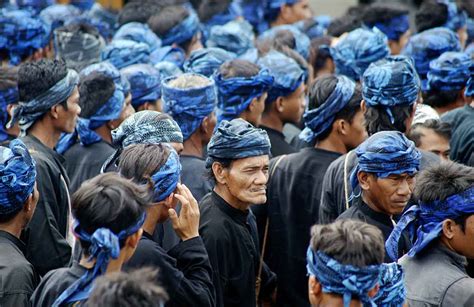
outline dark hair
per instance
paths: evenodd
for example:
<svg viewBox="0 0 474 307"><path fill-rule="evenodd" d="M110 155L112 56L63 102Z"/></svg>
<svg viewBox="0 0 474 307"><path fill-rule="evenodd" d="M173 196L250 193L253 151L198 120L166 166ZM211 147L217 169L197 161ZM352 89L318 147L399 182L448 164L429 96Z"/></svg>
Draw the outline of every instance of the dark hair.
<svg viewBox="0 0 474 307"><path fill-rule="evenodd" d="M5 90L11 88L17 87L18 85L18 69L15 67L0 67L0 90Z"/></svg>
<svg viewBox="0 0 474 307"><path fill-rule="evenodd" d="M87 233L92 235L94 231L100 228L107 228L117 234L121 231L130 227L135 224L143 213L145 208L152 200L152 195L147 187L139 186L127 179L121 177L116 173L111 172L102 174L84 182L76 192L72 195L72 215L79 221L81 229ZM80 241L82 247L86 252L90 245L88 242ZM121 240L120 246L123 246L125 240Z"/></svg>
<svg viewBox="0 0 474 307"><path fill-rule="evenodd" d="M474 2L471 0L461 0L461 8L467 13L470 18L474 18Z"/></svg>
<svg viewBox="0 0 474 307"><path fill-rule="evenodd" d="M120 174L124 177L130 179L139 184L147 184L153 188L154 183L151 180L151 176L165 164L170 154L170 149L166 146L162 144L133 144L125 148L121 154L118 166Z"/></svg>
<svg viewBox="0 0 474 307"><path fill-rule="evenodd" d="M428 105L434 108L444 107L456 102L460 94L460 91L441 91L438 89L432 89L427 92L424 92L423 95L424 100L424 104Z"/></svg>
<svg viewBox="0 0 474 307"><path fill-rule="evenodd" d="M338 37L345 33L356 29L362 26L362 15L364 14L364 10L365 6L363 5L359 5L357 6L349 7L346 13L342 16L338 18L333 19L329 25L327 29L327 35L335 37Z"/></svg>
<svg viewBox="0 0 474 307"><path fill-rule="evenodd" d="M123 7L118 16L118 24L121 26L127 23L131 22L135 22L146 23L150 17L156 14L160 11L161 6L157 4L153 1L133 1L128 3Z"/></svg>
<svg viewBox="0 0 474 307"><path fill-rule="evenodd" d="M137 306L146 307L160 306L160 303L164 303L168 300L168 296L165 290L157 284L158 274L158 270L150 268L141 268L128 273L124 272L116 272L102 276L96 279L93 290L87 302L87 306L92 307L112 306L119 307L133 307Z"/></svg>
<svg viewBox="0 0 474 307"><path fill-rule="evenodd" d="M311 110L320 107L331 94L335 90L338 80L335 75L326 75L316 79L312 84L309 90L309 102L308 109ZM357 112L361 110L360 108L360 104L362 100L361 87L357 84L354 93L348 103L343 109L336 113L334 120L343 119L351 123L353 119ZM329 128L318 136L318 140L323 140L327 138L330 134L332 129L332 124Z"/></svg>
<svg viewBox="0 0 474 307"><path fill-rule="evenodd" d="M113 79L101 73L95 72L91 74L80 79L79 90L80 97L79 102L81 109L80 116L84 118L89 118L95 114L112 96L115 90L115 85Z"/></svg>
<svg viewBox="0 0 474 307"><path fill-rule="evenodd" d="M331 38L328 36L324 36L319 38L315 38L311 40L310 51L310 57L308 62L313 68L313 73L315 77L319 71L325 66L328 59L332 59L329 48L320 48L323 46L331 46Z"/></svg>
<svg viewBox="0 0 474 307"><path fill-rule="evenodd" d="M366 130L369 135L382 131L390 131L392 130L399 131L405 134L406 130L406 120L411 116L413 109L413 105L408 105L404 106L396 106L390 107L391 112L394 118L394 123L392 124L389 116L385 107L381 106L367 107L366 111L364 114L365 124Z"/></svg>
<svg viewBox="0 0 474 307"><path fill-rule="evenodd" d="M260 68L257 64L251 62L246 60L234 59L235 60L228 61L222 64L219 69L219 73L221 74L224 79L239 77L249 78L258 75Z"/></svg>
<svg viewBox="0 0 474 307"><path fill-rule="evenodd" d="M383 262L385 251L383 235L380 230L376 227L360 221L354 220L342 219L330 224L322 225L314 225L311 229L311 239L310 243L313 250L323 252L340 263L346 265L352 265L358 267L365 267L369 265L378 265Z"/></svg>
<svg viewBox="0 0 474 307"><path fill-rule="evenodd" d="M448 18L448 9L446 5L433 0L425 0L421 5L417 12L415 16L415 24L418 32L426 31L425 30L443 26L447 22Z"/></svg>
<svg viewBox="0 0 474 307"><path fill-rule="evenodd" d="M383 23L390 22L393 18L409 14L409 10L401 4L377 2L368 6L364 11L362 15L362 20L365 24L369 25L373 25L377 23Z"/></svg>
<svg viewBox="0 0 474 307"><path fill-rule="evenodd" d="M429 119L422 123L415 124L411 128L408 136L415 144L418 148L420 145L421 138L423 135L423 131L419 128L431 129L437 134L449 141L451 138L451 134L452 130L450 124L437 119Z"/></svg>
<svg viewBox="0 0 474 307"><path fill-rule="evenodd" d="M226 10L227 10L232 1L230 0L202 0L199 5L199 7L197 10L200 21L205 23L209 20L214 16L222 13Z"/></svg>

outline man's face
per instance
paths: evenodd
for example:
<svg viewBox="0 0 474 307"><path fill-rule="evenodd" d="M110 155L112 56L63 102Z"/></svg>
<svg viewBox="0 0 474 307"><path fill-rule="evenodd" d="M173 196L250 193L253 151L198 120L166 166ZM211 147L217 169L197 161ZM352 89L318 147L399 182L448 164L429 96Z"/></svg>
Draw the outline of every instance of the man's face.
<svg viewBox="0 0 474 307"><path fill-rule="evenodd" d="M309 0L301 0L291 5L286 5L286 7L282 9L288 9L288 14L284 14L287 18L286 22L290 24L294 23L298 21L310 18L312 16L312 12L310 7Z"/></svg>
<svg viewBox="0 0 474 307"><path fill-rule="evenodd" d="M67 110L63 107L59 105L58 112L58 117L56 123L56 127L63 132L70 133L74 131L76 125L77 119L80 113L81 109L79 105L79 92L77 86L73 92L71 96L67 100Z"/></svg>
<svg viewBox="0 0 474 307"><path fill-rule="evenodd" d="M117 128L123 121L135 113L135 111L132 105L131 104L132 97L130 93L126 96L122 111L119 118L115 120L112 121L111 120L113 129Z"/></svg>
<svg viewBox="0 0 474 307"><path fill-rule="evenodd" d="M462 225L460 224L455 225L454 230L453 238L449 242L452 248L458 253L470 259L474 259L474 215L470 215L465 221L464 230L462 229Z"/></svg>
<svg viewBox="0 0 474 307"><path fill-rule="evenodd" d="M250 157L233 161L230 167L228 168L226 176L226 184L230 194L240 202L248 204L261 204L265 203L267 199L266 194L266 186L268 178L268 171L269 159L268 155L261 155L263 156Z"/></svg>
<svg viewBox="0 0 474 307"><path fill-rule="evenodd" d="M252 111L249 120L250 123L257 127L260 125L263 112L264 112L265 106L265 101L268 95L266 91L260 97L256 98L255 108Z"/></svg>
<svg viewBox="0 0 474 307"><path fill-rule="evenodd" d="M301 83L299 87L291 94L285 97L282 97L283 101L283 107L282 118L285 123L291 123L298 124L300 121L305 108L305 84Z"/></svg>
<svg viewBox="0 0 474 307"><path fill-rule="evenodd" d="M364 115L361 109L354 116L351 123L349 125L349 132L346 138L347 140L345 144L348 150L352 150L361 144L367 137L367 133L366 129L364 125Z"/></svg>
<svg viewBox="0 0 474 307"><path fill-rule="evenodd" d="M421 150L429 151L437 155L442 159L449 160L450 148L449 140L446 138L436 133L433 129L423 128L418 128L421 129L420 134L420 140L418 148L423 149Z"/></svg>
<svg viewBox="0 0 474 307"><path fill-rule="evenodd" d="M361 184L364 196L373 206L376 211L391 215L401 214L408 202L412 194L415 184L415 175L405 173L398 175L393 174L385 178L379 178L373 174L364 173L368 175L367 176L364 184ZM364 176L363 171L359 175Z"/></svg>

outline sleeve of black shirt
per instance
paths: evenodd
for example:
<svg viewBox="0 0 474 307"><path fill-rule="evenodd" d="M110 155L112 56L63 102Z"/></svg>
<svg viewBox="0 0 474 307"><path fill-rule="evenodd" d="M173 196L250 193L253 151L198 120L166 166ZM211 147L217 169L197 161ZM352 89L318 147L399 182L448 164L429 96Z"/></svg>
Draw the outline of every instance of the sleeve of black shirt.
<svg viewBox="0 0 474 307"><path fill-rule="evenodd" d="M324 224L331 223L336 220L339 214L337 208L337 197L334 192L337 184L343 184L337 180L337 176L339 164L337 159L331 163L326 172L323 180L322 187L321 201L319 209L319 223Z"/></svg>

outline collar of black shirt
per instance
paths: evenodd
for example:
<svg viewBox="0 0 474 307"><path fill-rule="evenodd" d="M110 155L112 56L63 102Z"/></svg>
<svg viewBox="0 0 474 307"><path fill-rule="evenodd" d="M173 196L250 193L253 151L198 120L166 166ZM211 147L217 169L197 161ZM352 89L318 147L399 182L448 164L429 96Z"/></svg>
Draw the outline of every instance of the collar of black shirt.
<svg viewBox="0 0 474 307"><path fill-rule="evenodd" d="M380 212L378 212L369 207L369 205L365 203L362 199L362 197L358 197L357 199L358 203L357 204L362 212L367 216L388 226L392 228L394 227L394 221L391 217L390 215Z"/></svg>
<svg viewBox="0 0 474 307"><path fill-rule="evenodd" d="M25 253L25 245L20 239L8 232L1 230L0 231L0 238L10 242L15 246L23 253Z"/></svg>
<svg viewBox="0 0 474 307"><path fill-rule="evenodd" d="M237 222L245 225L246 224L249 211L244 211L237 209L233 207L229 204L220 196L214 191L212 191L212 193L213 203L224 213L229 216L234 220Z"/></svg>

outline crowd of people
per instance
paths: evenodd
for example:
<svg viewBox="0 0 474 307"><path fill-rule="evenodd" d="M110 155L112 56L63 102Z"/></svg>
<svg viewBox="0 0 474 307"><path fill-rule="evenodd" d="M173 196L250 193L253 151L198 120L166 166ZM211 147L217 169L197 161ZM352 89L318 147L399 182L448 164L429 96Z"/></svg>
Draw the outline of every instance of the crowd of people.
<svg viewBox="0 0 474 307"><path fill-rule="evenodd" d="M474 1L423 0L416 12L392 1L364 1L336 19L311 10L308 0L130 0L117 12L89 0L71 0L66 4L48 0L0 0L0 306L357 306L474 306L474 179Z"/></svg>

